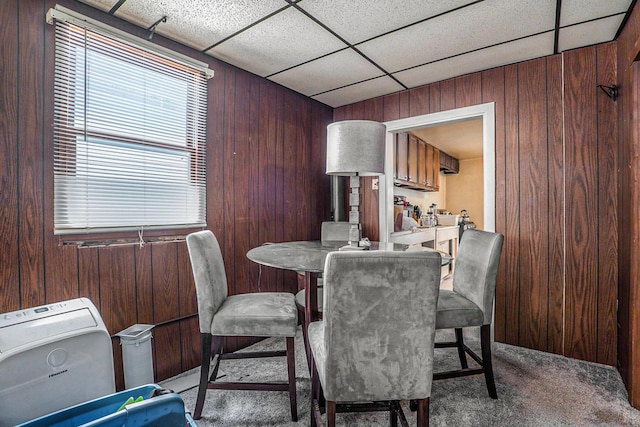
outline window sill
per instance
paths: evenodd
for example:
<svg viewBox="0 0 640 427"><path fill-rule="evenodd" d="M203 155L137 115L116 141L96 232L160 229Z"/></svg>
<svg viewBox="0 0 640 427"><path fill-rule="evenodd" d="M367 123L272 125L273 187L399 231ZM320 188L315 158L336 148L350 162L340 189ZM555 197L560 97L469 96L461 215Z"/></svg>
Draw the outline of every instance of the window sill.
<svg viewBox="0 0 640 427"><path fill-rule="evenodd" d="M202 230L204 228L199 228L173 230L169 229L163 230L144 231L143 235L139 236L137 232L120 232L88 234L81 234L58 236L60 246L75 246L79 248L111 247L120 246L133 246L138 245L142 247L146 244L157 243L183 242L189 233Z"/></svg>

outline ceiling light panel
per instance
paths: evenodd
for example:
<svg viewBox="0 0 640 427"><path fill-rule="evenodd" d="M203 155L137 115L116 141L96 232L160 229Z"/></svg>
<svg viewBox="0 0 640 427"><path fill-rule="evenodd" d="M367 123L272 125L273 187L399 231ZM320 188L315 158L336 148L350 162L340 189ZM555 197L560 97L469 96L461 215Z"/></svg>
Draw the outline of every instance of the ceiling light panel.
<svg viewBox="0 0 640 427"><path fill-rule="evenodd" d="M388 71L393 72L420 65L483 47L554 29L555 19L555 2L534 0L524 0L515 2L511 0L496 0L477 4L404 29L356 46L365 54Z"/></svg>
<svg viewBox="0 0 640 427"><path fill-rule="evenodd" d="M554 33L551 31L544 34L527 38L458 56L411 69L394 74L396 78L408 87L415 87L470 73L492 68L538 57L549 55L553 53Z"/></svg>
<svg viewBox="0 0 640 427"><path fill-rule="evenodd" d="M347 46L295 8L290 7L284 11L252 27L206 52L206 53L261 76L266 76L346 47Z"/></svg>
<svg viewBox="0 0 640 427"><path fill-rule="evenodd" d="M625 14L632 0L563 0L562 4L560 24L561 27L591 20L601 17L616 14Z"/></svg>
<svg viewBox="0 0 640 427"><path fill-rule="evenodd" d="M376 36L456 8L472 2L472 0L451 0L443 2L442 0L402 0L400 8L397 0L369 0L347 1L323 0L305 0L299 3L300 7L325 24L337 34L352 44L358 43Z"/></svg>
<svg viewBox="0 0 640 427"><path fill-rule="evenodd" d="M148 28L164 16L167 16L167 22L159 24L156 33L178 41L200 50L204 49L271 13L287 5L283 0L262 0L258 2L251 0L181 0L167 1L145 0L128 0L116 11L115 16L124 19L144 28Z"/></svg>
<svg viewBox="0 0 640 427"><path fill-rule="evenodd" d="M392 79L386 76L377 78L328 92L311 97L334 108L355 102L403 90L404 88Z"/></svg>
<svg viewBox="0 0 640 427"><path fill-rule="evenodd" d="M559 30L558 48L560 52L570 49L604 42L611 41L615 35L622 21L624 15L615 16L568 27Z"/></svg>
<svg viewBox="0 0 640 427"><path fill-rule="evenodd" d="M272 76L269 79L308 96L379 76L384 73L349 47L343 50Z"/></svg>

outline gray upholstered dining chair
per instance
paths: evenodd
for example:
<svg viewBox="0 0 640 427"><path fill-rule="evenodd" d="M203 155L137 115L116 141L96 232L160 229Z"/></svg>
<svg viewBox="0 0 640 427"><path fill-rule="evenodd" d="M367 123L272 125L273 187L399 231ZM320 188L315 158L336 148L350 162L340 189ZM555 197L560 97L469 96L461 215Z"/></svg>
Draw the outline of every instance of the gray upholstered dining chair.
<svg viewBox="0 0 640 427"><path fill-rule="evenodd" d="M327 425L334 426L336 411L347 412L351 410L390 410L392 426L399 416L404 417L399 400L418 400L418 426L428 425L429 400L431 391L434 345L436 306L439 292L441 256L436 252L343 251L331 253L327 256L324 273L324 319L309 324L308 335L313 358L312 379L312 425L323 424L319 408L321 392L326 400Z"/></svg>
<svg viewBox="0 0 640 427"><path fill-rule="evenodd" d="M349 238L349 232L351 225L349 222L341 221L324 221L321 225L321 242L347 242ZM296 302L302 322L302 328L304 341L308 344L307 333L307 323L305 318L306 294L304 287L301 283L299 289L295 296ZM321 274L317 279L317 293L318 311L321 315L323 308L323 280ZM311 355L308 348L305 345L305 350L307 354L308 366L311 366ZM299 283L303 279L304 273L298 273Z"/></svg>
<svg viewBox="0 0 640 427"><path fill-rule="evenodd" d="M350 223L345 221L324 221L321 225L321 242L336 241L340 241L347 242L349 238ZM303 288L296 295L296 301L303 315L304 312L305 302L305 292ZM318 307L319 311L322 311L322 280L321 276L318 280Z"/></svg>
<svg viewBox="0 0 640 427"><path fill-rule="evenodd" d="M244 390L269 390L289 392L291 415L293 421L297 421L294 339L297 327L297 310L293 293L268 292L228 295L227 280L221 251L215 235L209 229L189 234L186 239L196 286L198 306L199 324L201 335L201 368L198 394L194 414L194 419L200 419L207 389ZM266 383L232 382L216 382L219 367L221 359L232 359L274 356L286 356L288 369L288 382ZM224 336L277 337L286 337L286 351L223 353ZM209 377L211 358L215 358L214 366Z"/></svg>
<svg viewBox="0 0 640 427"><path fill-rule="evenodd" d="M491 353L491 327L497 275L503 241L503 236L498 233L476 230L466 230L463 235L458 250L453 278L453 290L441 289L437 308L436 329L455 329L455 341L435 343L436 348L449 347L457 348L462 369L435 373L432 379L437 380L484 373L488 392L492 398L497 399L497 393L493 373ZM480 327L481 349L482 359L465 344L463 338L463 328ZM480 367L472 369L468 367L466 354L473 358Z"/></svg>

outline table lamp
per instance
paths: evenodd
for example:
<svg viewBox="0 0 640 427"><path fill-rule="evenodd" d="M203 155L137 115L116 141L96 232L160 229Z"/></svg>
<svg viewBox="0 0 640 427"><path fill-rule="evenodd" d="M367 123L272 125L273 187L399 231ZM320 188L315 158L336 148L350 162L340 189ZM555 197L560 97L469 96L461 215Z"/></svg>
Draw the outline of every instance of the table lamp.
<svg viewBox="0 0 640 427"><path fill-rule="evenodd" d="M349 234L349 246L354 249L365 249L367 246L361 244L361 237L360 214L359 210L360 200L359 190L360 186L360 176L378 176L384 174L386 126L379 122L363 120L348 120L332 123L327 126L327 150L326 171L327 175L349 176L351 192L349 196L350 211L349 216L350 229Z"/></svg>

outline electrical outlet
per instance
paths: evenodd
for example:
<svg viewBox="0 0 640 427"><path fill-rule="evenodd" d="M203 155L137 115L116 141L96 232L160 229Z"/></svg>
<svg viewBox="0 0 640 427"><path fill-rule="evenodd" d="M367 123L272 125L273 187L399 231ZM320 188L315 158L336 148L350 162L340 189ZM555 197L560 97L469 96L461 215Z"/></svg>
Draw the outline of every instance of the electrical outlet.
<svg viewBox="0 0 640 427"><path fill-rule="evenodd" d="M378 190L379 188L379 178L373 178L372 181L372 190Z"/></svg>

